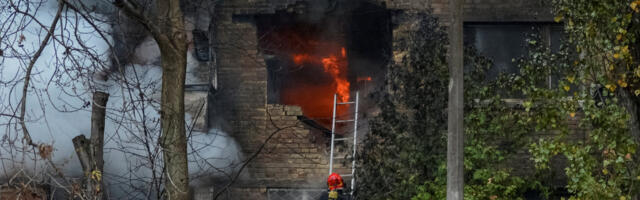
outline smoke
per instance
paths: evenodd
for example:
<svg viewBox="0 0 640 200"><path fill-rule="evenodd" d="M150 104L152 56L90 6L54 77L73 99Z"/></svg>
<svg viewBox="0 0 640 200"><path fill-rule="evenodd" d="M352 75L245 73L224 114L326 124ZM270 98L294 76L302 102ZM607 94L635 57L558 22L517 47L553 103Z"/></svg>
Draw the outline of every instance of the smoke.
<svg viewBox="0 0 640 200"><path fill-rule="evenodd" d="M94 83L91 77L96 72L109 67L109 42L100 37L91 24L70 11L66 11L51 40L34 67L26 102L27 110L25 121L34 142L52 145L54 149L51 160L68 177L82 177L82 171L71 141L77 135L90 133L91 99ZM160 132L159 100L162 72L156 62L145 62L144 65L131 65L111 75L106 88L110 96L107 108L107 120L105 125L104 176L109 190L114 196L127 194L129 199L140 198L158 191L162 183L158 181L162 174L162 153L158 143ZM0 129L0 179L7 180L17 173L30 176L38 180L46 180L52 169L47 163L22 142L23 134L15 116L19 115L20 100L27 66L32 55L38 48L57 9L57 4L49 2L18 2L18 8L33 15L34 18L16 13L6 2L0 3L0 34L0 49L3 53L0 57ZM240 151L235 141L225 133L215 129L210 130L206 133L191 131L189 137L189 170L192 177L209 178L226 176L232 173L241 160ZM108 33L111 27L103 21L90 21L97 25L102 32ZM191 55L188 64L196 63ZM190 124L191 116L187 116L186 124ZM97 14L96 19L106 19Z"/></svg>

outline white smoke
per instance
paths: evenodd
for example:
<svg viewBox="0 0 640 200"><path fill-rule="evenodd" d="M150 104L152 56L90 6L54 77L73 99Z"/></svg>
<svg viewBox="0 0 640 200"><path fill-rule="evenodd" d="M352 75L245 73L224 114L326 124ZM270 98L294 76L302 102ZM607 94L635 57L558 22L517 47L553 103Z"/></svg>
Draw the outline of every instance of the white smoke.
<svg viewBox="0 0 640 200"><path fill-rule="evenodd" d="M100 37L92 25L70 11L65 11L52 39L34 66L27 98L27 114L25 120L34 142L53 145L54 149L52 160L67 176L78 177L83 174L71 141L77 135L90 133L90 105L92 89L92 74L108 65L109 44ZM144 65L132 65L112 75L108 83L109 101L107 107L107 121L105 125L105 179L112 187L107 188L113 193L139 192L135 195L146 195L161 185L153 179L162 175L162 154L157 142L160 132L159 100L161 69L152 62L145 62ZM0 49L4 53L0 58L0 130L0 180L7 180L19 172L41 179L46 179L45 172L51 172L51 166L22 143L23 134L15 116L19 115L19 105L25 73L30 59L44 37L57 9L55 1L18 4L18 8L36 17L34 18L16 13L6 2L0 2L0 34ZM189 143L189 170L192 177L212 177L229 175L241 160L238 145L224 132L213 129L207 133L191 132ZM91 21L107 34L110 28L106 23ZM129 194L128 198L143 198ZM188 125L191 117L187 116ZM73 47L68 49L63 46Z"/></svg>

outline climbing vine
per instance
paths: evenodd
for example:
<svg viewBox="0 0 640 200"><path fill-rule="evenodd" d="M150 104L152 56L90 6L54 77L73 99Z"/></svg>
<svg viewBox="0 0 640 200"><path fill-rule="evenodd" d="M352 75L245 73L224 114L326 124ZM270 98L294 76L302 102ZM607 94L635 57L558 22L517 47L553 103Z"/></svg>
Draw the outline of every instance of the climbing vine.
<svg viewBox="0 0 640 200"><path fill-rule="evenodd" d="M494 80L487 80L483 75L492 62L476 54L472 47L465 48L465 199L522 199L532 190L544 198L561 196L571 199L637 199L640 192L640 164L637 152L640 141L640 64L637 60L640 55L640 41L636 40L640 32L640 0L552 0L555 21L564 25L565 35L560 51L552 52L542 37L534 35L527 39L529 54L514 61L520 69L518 74L503 74ZM361 158L367 170L360 173L366 183L360 186L359 193L367 192L365 199L444 199L446 194L446 169L444 157L444 113L446 98L446 66L444 60L444 44L434 41L445 41L444 34L437 24L437 20L427 17L426 29L420 29L412 38L424 38L425 43L407 42L408 52L402 62L393 64L390 70L386 90L379 95L381 114L371 124L371 137L365 145L367 149ZM521 101L505 102L505 96L517 96ZM554 169L562 171L559 177L549 177ZM555 193L556 189L566 189L566 193ZM421 128L414 123L428 124Z"/></svg>
<svg viewBox="0 0 640 200"><path fill-rule="evenodd" d="M401 19L416 23L408 23L398 29L403 30L400 34L405 34L406 40L400 41L395 50L403 52L389 65L385 84L381 90L373 95L381 111L379 115L370 121L370 132L364 142L362 152L358 157L362 166L357 174L360 179L358 186L358 199L409 199L417 192L415 186L433 178L438 165L443 158L445 146L444 133L446 123L447 73L445 52L446 36L435 18L428 15L413 15L407 14Z"/></svg>
<svg viewBox="0 0 640 200"><path fill-rule="evenodd" d="M555 20L564 23L567 39L563 53L554 56L558 58L555 63L545 63L548 54L540 54L543 59L537 60L521 61L526 66L539 66L550 64L553 69L564 69L558 88L540 91L555 91L551 96L536 99L536 95L531 95L530 107L535 107L537 113L552 113L550 110L536 108L545 105L553 105L558 115L555 120L537 124L548 129L559 133L550 138L541 139L530 146L537 169L547 169L550 158L556 155L564 157L568 162L565 171L568 180L566 187L571 195L570 199L630 199L637 195L640 182L636 152L638 147L638 136L634 132L638 124L637 115L638 95L640 95L640 68L635 58L637 53L638 15L640 1L612 0L593 1L581 0L554 0L553 4L556 15ZM579 130L569 131L563 118L577 118ZM585 138L579 141L569 136L582 129ZM555 102L542 102L551 100Z"/></svg>
<svg viewBox="0 0 640 200"><path fill-rule="evenodd" d="M359 172L358 198L367 199L443 199L446 183L445 177L446 123L447 84L446 45L446 34L433 16L426 15L408 16L406 20L414 20L410 27L399 27L408 38L398 47L404 47L395 62L390 65L386 83L383 89L374 95L382 112L370 122L370 132L359 157L361 165ZM525 145L523 135L527 133L519 124L519 109L501 102L499 85L492 81L486 81L485 72L492 65L489 60L480 56L471 48L465 48L465 62L468 68L465 73L465 114L466 131L465 162L466 183L465 192L474 199L508 199L521 196L536 181L512 175L513 169L503 164Z"/></svg>

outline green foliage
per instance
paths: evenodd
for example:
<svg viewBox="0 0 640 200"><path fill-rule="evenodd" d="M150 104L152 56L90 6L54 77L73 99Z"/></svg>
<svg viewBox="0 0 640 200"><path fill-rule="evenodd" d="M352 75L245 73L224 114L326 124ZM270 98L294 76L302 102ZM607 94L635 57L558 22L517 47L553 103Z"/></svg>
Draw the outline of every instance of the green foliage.
<svg viewBox="0 0 640 200"><path fill-rule="evenodd" d="M638 81L640 80L640 68L634 60L633 49L634 51L639 27L638 6L639 0L602 0L598 1L578 0L554 0L554 9L557 15L556 20L565 22L565 30L569 37L569 41L574 45L577 52L581 54L576 66L580 72L587 72L583 76L584 80L604 85L613 92L618 87L634 92L636 96L640 93Z"/></svg>
<svg viewBox="0 0 640 200"><path fill-rule="evenodd" d="M640 123L633 115L638 110L629 110L629 102L640 107L640 65L634 58L639 56L637 37L640 32L640 0L553 0L553 8L557 14L556 21L564 21L567 38L559 52L552 53L535 34L528 42L530 51L527 56L516 60L520 70L519 74L501 75L496 81L486 81L483 75L490 62L474 53L472 48L465 49L465 186L465 199L521 199L527 190L540 190L547 196L552 195L548 173L556 156L566 160L564 171L567 181L565 187L570 193L570 199L628 199L640 193L640 173L637 150L640 136L634 134L629 125ZM433 18L421 15L421 22L405 45L407 53L402 62L393 64L390 68L386 90L377 95L382 114L371 122L371 135L360 158L364 168L358 175L364 183L358 188L362 199L444 199L446 194L446 169L444 157L445 143L446 74L444 41L446 37ZM517 160L518 152L530 152L536 172L532 174L514 173L523 169L511 164ZM522 102L511 104L505 102L504 95L522 97ZM554 86L549 87L549 77L553 77Z"/></svg>
<svg viewBox="0 0 640 200"><path fill-rule="evenodd" d="M387 78L386 88L375 97L381 110L380 115L370 121L371 132L364 144L363 153L359 155L361 167L358 173L360 180L358 190L360 199L444 199L446 183L445 153L446 149L446 112L448 75L445 60L446 51L445 47L446 35L440 27L436 19L428 15L420 15L407 18L416 21L415 26L408 29L409 38L404 45L406 53L399 63L391 64ZM511 157L524 146L523 134L529 133L521 126L519 109L504 104L498 94L500 84L486 82L484 74L491 65L490 61L476 54L472 48L467 48L465 54L466 71L465 78L465 135L465 167L466 179L465 194L468 199L519 199L528 188L534 188L537 182L511 175L512 169L505 166L505 160Z"/></svg>
<svg viewBox="0 0 640 200"><path fill-rule="evenodd" d="M510 89L503 88L508 77L503 77L494 81L487 81L484 75L487 69L492 65L490 61L483 57L478 55L472 47L466 47L465 52L465 64L467 69L465 76L465 134L464 164L465 176L465 199L522 199L525 192L531 189L545 190L538 181L533 180L532 177L523 177L512 174L514 169L509 166L507 162L517 159L517 152L522 151L527 141L526 137L529 132L530 127L522 118L523 109L506 104L500 96L505 93L510 94ZM434 179L418 187L419 193L411 199L415 200L442 199L446 198L446 170L445 161L443 160Z"/></svg>
<svg viewBox="0 0 640 200"><path fill-rule="evenodd" d="M374 96L381 110L380 115L370 121L371 132L363 145L364 152L359 155L361 167L358 173L360 179L358 187L360 199L409 199L417 192L415 186L433 178L435 170L443 158L445 147L444 133L446 129L447 83L447 70L445 60L445 47L446 35L439 26L436 19L427 15L410 15L404 19L418 22L411 27L404 27L413 31L407 31L408 37L404 51L408 53L403 57L401 62L390 65L388 69L387 82L383 91Z"/></svg>
<svg viewBox="0 0 640 200"><path fill-rule="evenodd" d="M568 180L566 187L572 195L570 199L627 199L638 194L638 164L636 154L637 145L631 133L628 123L639 123L630 119L629 112L637 112L627 110L619 99L631 97L631 102L639 103L632 95L620 95L624 93L640 94L638 83L640 72L629 45L636 44L638 17L638 1L614 0L591 1L581 0L554 0L554 9L557 14L556 21L564 21L568 40L565 44L565 49L559 54L552 54L538 50L532 53L540 55L540 59L524 59L520 61L524 72L533 72L535 67L551 66L551 70L560 70L563 76L559 83L559 88L548 89L527 85L522 89L529 92L527 96L534 108L528 111L540 131L558 133L549 138L543 138L529 146L538 169L547 169L551 157L558 155L567 159L568 164L565 170ZM571 138L577 133L570 131L567 119L578 121L578 130L585 130L585 138L581 139ZM576 113L582 113L582 116L576 117ZM565 94L571 90L575 91L571 94Z"/></svg>

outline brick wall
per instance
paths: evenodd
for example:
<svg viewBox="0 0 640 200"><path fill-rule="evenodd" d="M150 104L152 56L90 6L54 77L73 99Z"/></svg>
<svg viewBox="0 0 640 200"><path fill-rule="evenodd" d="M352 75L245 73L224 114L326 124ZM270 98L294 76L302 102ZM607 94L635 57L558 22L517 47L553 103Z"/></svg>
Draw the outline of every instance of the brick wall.
<svg viewBox="0 0 640 200"><path fill-rule="evenodd" d="M464 16L465 22L514 22L537 21L552 21L552 17L550 7L550 0L465 0L464 11ZM371 0L391 10L416 11L422 11L431 9L435 15L441 17L443 21L447 21L449 11L448 10L449 0Z"/></svg>
<svg viewBox="0 0 640 200"><path fill-rule="evenodd" d="M245 169L248 175L236 183L231 190L229 199L247 200L266 199L266 189L271 188L314 188L321 189L325 187L325 181L328 174L329 150L325 142L318 142L311 129L307 128L296 116L302 115L301 107L275 104L267 104L267 115L265 129L260 130L251 137L235 137L241 141L244 154L248 157L257 152L261 145L266 144L257 156ZM334 162L334 171L341 174L351 174L350 163L346 162L345 155L350 147L337 143L336 149L342 149L336 152L336 158ZM347 182L351 179L344 177Z"/></svg>
<svg viewBox="0 0 640 200"><path fill-rule="evenodd" d="M267 200L267 189L264 187L247 187L241 186L239 187L233 187L223 191L217 199L220 200L222 199L227 200ZM214 196L220 191L215 191L213 187L202 187L200 188L193 188L191 192L191 198L195 200L210 200L214 199Z"/></svg>
<svg viewBox="0 0 640 200"><path fill-rule="evenodd" d="M531 154L527 151L528 147L523 147L518 149L517 153L507 159L504 165L509 168L516 169L512 172L516 175L525 176L534 175L536 171L534 162L531 158ZM550 159L550 171L546 175L549 179L551 186L562 187L567 183L567 177L564 170L567 165L567 160L561 155L556 155ZM587 131L579 127L579 121L584 117L584 113L577 113L575 117L568 117L566 120L570 132L564 140L568 142L586 142L587 138ZM537 141L542 138L551 139L557 135L557 132L539 132L528 137L533 141Z"/></svg>
<svg viewBox="0 0 640 200"><path fill-rule="evenodd" d="M213 109L209 115L213 126L217 126L237 138L241 146L246 149L252 149L251 139L259 136L264 129L266 113L266 95L267 71L264 61L258 53L256 31L255 25L249 22L238 22L232 21L231 13L221 10L218 14L215 26L215 39L214 37L216 59L218 87L212 103Z"/></svg>
<svg viewBox="0 0 640 200"><path fill-rule="evenodd" d="M236 15L261 14L270 14L274 13L278 10L284 10L297 3L304 0L234 0L232 1L224 1L219 7L230 12L231 14Z"/></svg>
<svg viewBox="0 0 640 200"><path fill-rule="evenodd" d="M329 149L324 142L317 143L312 134L310 129L306 128L296 117L303 114L300 107L274 104L267 105L268 113L267 127L264 136L275 134L273 138L268 142L262 152L250 166L250 170L252 174L252 180L264 183L271 187L289 187L294 186L305 187L324 187L324 181L328 174ZM335 171L342 174L350 174L350 167L343 164L340 159L336 159L334 166ZM344 157L343 154L335 157ZM262 142L266 139L262 137Z"/></svg>
<svg viewBox="0 0 640 200"><path fill-rule="evenodd" d="M222 194L222 199L237 200L265 200L268 198L267 193L267 189L263 187L234 187L229 190L229 191Z"/></svg>
<svg viewBox="0 0 640 200"><path fill-rule="evenodd" d="M464 11L464 17L466 22L516 22L523 21L527 22L532 21L544 21L548 22L552 21L552 16L550 8L550 0L465 0ZM447 0L435 0L433 1L442 3Z"/></svg>

